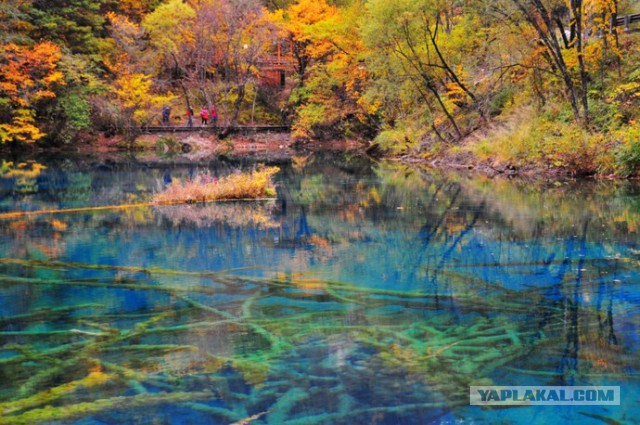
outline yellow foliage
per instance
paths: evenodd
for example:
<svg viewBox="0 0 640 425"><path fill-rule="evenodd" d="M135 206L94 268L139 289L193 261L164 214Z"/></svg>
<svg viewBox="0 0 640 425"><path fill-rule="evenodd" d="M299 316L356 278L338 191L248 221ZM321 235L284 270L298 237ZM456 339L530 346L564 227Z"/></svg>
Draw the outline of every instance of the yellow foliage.
<svg viewBox="0 0 640 425"><path fill-rule="evenodd" d="M306 56L310 58L319 58L327 54L332 48L332 44L330 40L317 39L314 35L314 26L329 19L337 14L337 10L335 6L330 5L324 0L298 0L282 11L279 11L271 15L271 19L278 24L285 34L293 41L296 56Z"/></svg>
<svg viewBox="0 0 640 425"><path fill-rule="evenodd" d="M192 44L195 40L195 35L193 29L196 16L196 11L188 4L180 0L172 0L159 6L153 12L145 17L142 25L150 35L151 43L162 53L167 55L178 54L184 44Z"/></svg>
<svg viewBox="0 0 640 425"><path fill-rule="evenodd" d="M22 162L16 165L12 162L7 162L3 160L2 163L0 176L6 178L29 179L33 179L39 176L43 170L47 167L34 161Z"/></svg>
<svg viewBox="0 0 640 425"><path fill-rule="evenodd" d="M445 85L446 93L447 97L452 101L457 103L459 102L463 102L467 96L465 91L455 82L449 82Z"/></svg>
<svg viewBox="0 0 640 425"><path fill-rule="evenodd" d="M152 88L152 80L150 76L140 73L135 73L131 74L124 72L115 82L113 91L124 108L132 109L133 117L136 122L142 125L148 125L164 104L169 103L177 97L170 93L163 95L155 94Z"/></svg>
<svg viewBox="0 0 640 425"><path fill-rule="evenodd" d="M374 187L370 189L369 194L369 198L376 204L380 204L381 200L381 198L376 188Z"/></svg>
<svg viewBox="0 0 640 425"><path fill-rule="evenodd" d="M27 110L18 110L18 112L25 111L25 113L15 115L12 123L0 123L0 143L15 141L29 143L34 142L44 137L44 133L40 131L40 129L34 125L34 119L29 117L35 114L33 111Z"/></svg>
<svg viewBox="0 0 640 425"><path fill-rule="evenodd" d="M134 43L136 35L139 33L140 29L138 25L125 16L114 13L116 12L109 11L106 15L108 20L111 24L111 31L114 38L115 38L120 49L125 48Z"/></svg>

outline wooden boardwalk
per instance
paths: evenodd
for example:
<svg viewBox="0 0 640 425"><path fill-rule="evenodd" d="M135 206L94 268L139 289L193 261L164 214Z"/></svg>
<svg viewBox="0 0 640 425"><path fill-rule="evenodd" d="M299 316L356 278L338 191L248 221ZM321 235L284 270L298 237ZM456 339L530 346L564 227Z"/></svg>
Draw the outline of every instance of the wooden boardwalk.
<svg viewBox="0 0 640 425"><path fill-rule="evenodd" d="M172 133L195 132L207 132L227 135L230 134L242 134L265 133L282 133L291 131L289 126L274 126L270 125L252 126L233 126L229 127L223 126L202 126L193 124L195 125L191 127L187 126L151 126L139 128L142 133Z"/></svg>
<svg viewBox="0 0 640 425"><path fill-rule="evenodd" d="M635 13L637 14L633 14L616 17L616 19L612 21L612 26L620 27L624 26L626 32L632 32L630 25L636 23L640 22L640 13Z"/></svg>

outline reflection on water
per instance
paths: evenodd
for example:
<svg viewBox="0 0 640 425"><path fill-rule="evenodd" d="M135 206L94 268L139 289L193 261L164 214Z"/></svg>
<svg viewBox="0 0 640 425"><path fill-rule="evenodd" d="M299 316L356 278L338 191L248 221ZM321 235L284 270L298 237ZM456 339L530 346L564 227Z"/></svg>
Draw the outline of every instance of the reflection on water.
<svg viewBox="0 0 640 425"><path fill-rule="evenodd" d="M454 176L324 154L293 158L278 176L278 199L271 201L152 207L2 220L0 241L0 423L156 424L245 422L279 424L565 423L626 423L637 419L640 306L638 232L640 191L632 184L591 182L546 184ZM143 202L175 179L191 178L205 167L218 174L228 174L234 165L220 162L191 166L122 163L85 165L68 162L49 163L25 185L6 172L0 182L0 211L49 209ZM622 406L555 406L490 409L468 406L469 385L620 385L622 390Z"/></svg>

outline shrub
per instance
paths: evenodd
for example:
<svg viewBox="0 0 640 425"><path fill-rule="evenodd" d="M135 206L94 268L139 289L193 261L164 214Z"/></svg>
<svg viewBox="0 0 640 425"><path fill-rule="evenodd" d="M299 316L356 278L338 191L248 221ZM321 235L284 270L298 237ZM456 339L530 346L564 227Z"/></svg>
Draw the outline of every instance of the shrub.
<svg viewBox="0 0 640 425"><path fill-rule="evenodd" d="M622 135L622 143L619 144L616 150L616 160L618 167L618 172L623 175L628 176L636 174L640 171L640 129L628 128Z"/></svg>
<svg viewBox="0 0 640 425"><path fill-rule="evenodd" d="M472 150L479 159L487 159L493 156L501 162L506 163L519 167L526 165L533 165L538 167L561 168L572 174L579 175L585 175L606 172L611 172L611 165L614 161L610 150L605 142L604 136L600 133L592 133L582 128L572 121L566 122L553 118L563 110L552 107L540 115L530 108L521 110L511 118L511 123L505 127L495 131L475 146Z"/></svg>
<svg viewBox="0 0 640 425"><path fill-rule="evenodd" d="M496 116L500 115L509 102L513 100L514 93L513 86L508 85L501 88L491 99L488 106L487 111L488 116Z"/></svg>
<svg viewBox="0 0 640 425"><path fill-rule="evenodd" d="M383 131L375 138L374 142L380 145L381 148L386 151L393 154L400 154L405 152L413 147L417 146L418 142L424 137L425 130L421 128L418 130L408 126L408 127L388 129Z"/></svg>

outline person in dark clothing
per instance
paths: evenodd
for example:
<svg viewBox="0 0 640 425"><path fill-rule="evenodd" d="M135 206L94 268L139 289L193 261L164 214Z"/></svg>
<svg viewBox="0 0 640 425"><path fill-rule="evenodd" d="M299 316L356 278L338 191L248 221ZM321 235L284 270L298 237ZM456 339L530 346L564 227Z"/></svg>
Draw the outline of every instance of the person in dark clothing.
<svg viewBox="0 0 640 425"><path fill-rule="evenodd" d="M165 105L164 104L162 111L162 122L164 126L165 126L169 125L170 121L170 117L171 109L169 106Z"/></svg>

